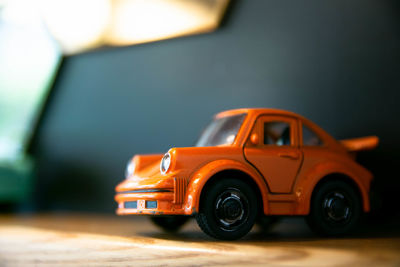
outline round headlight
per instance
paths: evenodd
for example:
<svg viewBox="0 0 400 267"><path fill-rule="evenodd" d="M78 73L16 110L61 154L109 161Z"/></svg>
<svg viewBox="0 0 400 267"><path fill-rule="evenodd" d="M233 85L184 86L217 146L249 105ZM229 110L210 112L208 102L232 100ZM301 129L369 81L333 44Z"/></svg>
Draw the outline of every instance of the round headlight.
<svg viewBox="0 0 400 267"><path fill-rule="evenodd" d="M161 161L160 168L161 174L165 174L168 170L170 166L171 162L171 157L169 153L166 153L163 157Z"/></svg>
<svg viewBox="0 0 400 267"><path fill-rule="evenodd" d="M130 160L129 161L126 167L125 174L125 178L127 178L131 176L134 173L135 169L135 165L134 161Z"/></svg>

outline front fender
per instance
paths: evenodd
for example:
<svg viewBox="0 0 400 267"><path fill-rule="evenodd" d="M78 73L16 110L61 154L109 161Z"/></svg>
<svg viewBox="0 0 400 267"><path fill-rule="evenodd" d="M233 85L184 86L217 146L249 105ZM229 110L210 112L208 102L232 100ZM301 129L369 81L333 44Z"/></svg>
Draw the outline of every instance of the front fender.
<svg viewBox="0 0 400 267"><path fill-rule="evenodd" d="M131 160L135 165L135 170L134 174L136 174L140 172L155 162L160 162L164 154L144 154L142 155L135 155Z"/></svg>
<svg viewBox="0 0 400 267"><path fill-rule="evenodd" d="M268 191L265 181L261 175L251 166L238 161L232 160L217 160L207 164L202 167L192 175L189 183L187 189L185 205L185 214L193 214L199 212L199 206L201 193L203 188L207 182L211 178L216 174L222 171L229 170L235 170L240 171L248 175L257 185L260 191L263 203L264 214L267 212L268 206L268 201L267 197Z"/></svg>

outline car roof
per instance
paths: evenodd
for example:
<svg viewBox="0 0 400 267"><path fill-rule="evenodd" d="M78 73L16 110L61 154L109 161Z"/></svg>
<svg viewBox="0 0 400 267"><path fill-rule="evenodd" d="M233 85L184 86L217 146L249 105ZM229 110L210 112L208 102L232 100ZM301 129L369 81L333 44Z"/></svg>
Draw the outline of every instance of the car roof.
<svg viewBox="0 0 400 267"><path fill-rule="evenodd" d="M325 131L316 124L308 119L296 113L284 110L271 108L242 108L238 109L234 109L223 111L215 115L215 118L219 118L246 113L247 114L254 118L263 115L278 115L289 116L300 120L304 122L322 138L326 144L332 148L336 148L343 151L342 146L338 146L338 144L333 137L332 137Z"/></svg>
<svg viewBox="0 0 400 267"><path fill-rule="evenodd" d="M286 115L304 119L305 118L295 113L288 111L279 109L267 108L241 108L239 109L234 109L223 111L215 115L216 118L220 118L228 116L236 115L238 114L245 113L249 114L253 116L255 115L256 116L264 114L279 115Z"/></svg>

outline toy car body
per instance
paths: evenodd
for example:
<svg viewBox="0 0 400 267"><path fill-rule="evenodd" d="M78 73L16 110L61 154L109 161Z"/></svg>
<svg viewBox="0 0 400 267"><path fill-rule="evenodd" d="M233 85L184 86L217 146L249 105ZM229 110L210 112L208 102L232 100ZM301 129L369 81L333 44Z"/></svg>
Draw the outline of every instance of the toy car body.
<svg viewBox="0 0 400 267"><path fill-rule="evenodd" d="M355 161L355 152L375 148L379 140L375 136L341 141L337 141L315 124L303 117L291 112L273 109L256 108L230 110L217 114L211 124L206 128L195 147L172 148L164 155L137 155L132 158L127 167L127 178L117 186L115 199L118 203L117 215L135 214L160 215L195 215L200 226L210 236L221 239L238 239L247 233L260 215L306 215L312 228L321 234L339 234L347 232L353 228L359 218L362 211L367 212L370 208L369 196L370 184L373 177L371 173Z"/></svg>

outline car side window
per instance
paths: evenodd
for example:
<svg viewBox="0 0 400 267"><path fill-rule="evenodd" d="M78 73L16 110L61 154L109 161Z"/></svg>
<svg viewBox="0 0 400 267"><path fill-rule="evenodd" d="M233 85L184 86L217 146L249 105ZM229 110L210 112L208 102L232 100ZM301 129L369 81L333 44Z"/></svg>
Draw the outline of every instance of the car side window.
<svg viewBox="0 0 400 267"><path fill-rule="evenodd" d="M291 145L291 136L290 125L288 122L278 121L273 121L269 122L265 122L264 125L264 144L267 145L274 145L278 146Z"/></svg>
<svg viewBox="0 0 400 267"><path fill-rule="evenodd" d="M322 140L320 139L316 133L309 128L303 124L302 129L303 146L322 146L323 144Z"/></svg>

